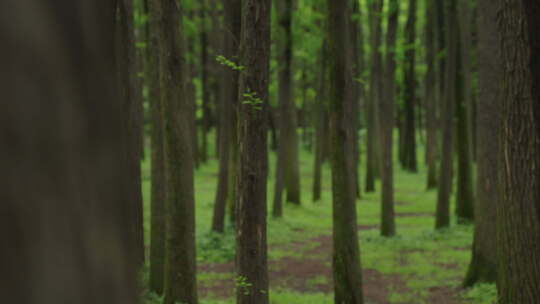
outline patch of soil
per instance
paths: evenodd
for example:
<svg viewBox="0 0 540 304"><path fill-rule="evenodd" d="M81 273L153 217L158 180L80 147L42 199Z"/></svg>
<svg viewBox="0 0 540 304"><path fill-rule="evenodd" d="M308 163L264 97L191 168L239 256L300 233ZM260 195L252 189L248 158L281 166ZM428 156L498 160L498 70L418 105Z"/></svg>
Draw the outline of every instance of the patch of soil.
<svg viewBox="0 0 540 304"><path fill-rule="evenodd" d="M331 263L332 259L332 235L321 235L304 241L297 241L286 244L273 245L269 248L285 248L301 254L293 257L286 257L269 261L269 274L271 287L292 290L303 293L321 292L326 293L333 293L333 287ZM409 294L413 291L406 286L407 277L396 274L384 274L372 269L363 269L363 289L366 302L374 304L389 304L389 296L392 291L404 294ZM201 297L209 297L223 299L234 297L235 289L234 278L222 279L203 282L199 283L199 293ZM443 286L429 289L429 297L427 303L448 304L463 304L459 297L459 290ZM219 264L205 264L199 266L199 272L234 273L234 262ZM400 264L405 266L408 262L406 256L412 253L424 251L420 249L402 250L400 257ZM360 225L358 230L368 230L377 228L377 225ZM441 264L440 266L453 269L460 266L453 264ZM403 304L417 304L415 303L399 303ZM318 244L313 247L313 243Z"/></svg>
<svg viewBox="0 0 540 304"><path fill-rule="evenodd" d="M286 257L279 260L269 262L269 272L271 287L292 290L304 293L320 292L325 293L333 293L332 270L330 266L330 260L307 258ZM407 288L404 281L397 275L385 275L373 269L363 269L363 289L365 297L370 303L379 304L383 304L388 303L388 295L393 290L398 290L402 292L406 292ZM199 292L202 297L208 297L224 299L234 297L234 279L228 279L226 280L217 280L207 283L201 283L199 287ZM231 264L221 264L212 266L204 265L200 269L208 269L224 271L230 268ZM326 279L321 281L321 277Z"/></svg>
<svg viewBox="0 0 540 304"><path fill-rule="evenodd" d="M445 286L441 287L433 287L429 289L430 295L428 299L428 303L447 304L462 304L463 302L459 297L460 290L458 289Z"/></svg>
<svg viewBox="0 0 540 304"><path fill-rule="evenodd" d="M332 248L332 237L328 235L321 235L303 243L299 242L287 244L299 249L303 245L304 252L301 257L286 257L276 260L269 260L269 272L271 287L287 289L307 293L313 292L332 293L333 288L331 262ZM388 295L393 290L398 290L405 293L407 289L405 282L397 275L386 275L372 269L363 269L363 288L364 294L369 303L380 304L388 303ZM199 292L202 297L224 298L230 298L234 296L234 279L222 279L209 282L200 282L199 287ZM234 263L225 263L223 264L205 264L199 266L199 272L234 273ZM315 241L318 245L310 249L305 250L307 244ZM360 230L373 229L377 226L359 226Z"/></svg>

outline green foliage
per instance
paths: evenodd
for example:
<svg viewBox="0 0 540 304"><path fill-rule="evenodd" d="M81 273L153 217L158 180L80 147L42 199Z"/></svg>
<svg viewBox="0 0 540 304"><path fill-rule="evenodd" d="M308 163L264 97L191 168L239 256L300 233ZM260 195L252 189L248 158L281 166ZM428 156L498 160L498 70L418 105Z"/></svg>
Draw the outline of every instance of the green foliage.
<svg viewBox="0 0 540 304"><path fill-rule="evenodd" d="M234 70L238 71L242 71L246 68L242 66L241 66L221 55L217 55L219 56L216 56L216 61L223 65L224 65Z"/></svg>
<svg viewBox="0 0 540 304"><path fill-rule="evenodd" d="M206 263L210 262L215 263L221 263L230 261L234 259L235 255L235 242L234 235L231 230L228 230L227 233L223 234L212 232L208 232L203 234L199 237L197 239L198 254L197 258L198 262Z"/></svg>
<svg viewBox="0 0 540 304"><path fill-rule="evenodd" d="M465 299L474 303L483 304L495 304L497 301L497 290L495 284L487 284L479 284L467 291L464 296Z"/></svg>
<svg viewBox="0 0 540 304"><path fill-rule="evenodd" d="M235 288L241 292L245 295L249 295L250 291L251 286L252 288L252 283L249 282L247 278L242 276L237 276L235 282Z"/></svg>
<svg viewBox="0 0 540 304"><path fill-rule="evenodd" d="M249 87L243 95L244 99L241 104L251 105L255 110L262 110L263 102L257 95L256 92L251 91Z"/></svg>

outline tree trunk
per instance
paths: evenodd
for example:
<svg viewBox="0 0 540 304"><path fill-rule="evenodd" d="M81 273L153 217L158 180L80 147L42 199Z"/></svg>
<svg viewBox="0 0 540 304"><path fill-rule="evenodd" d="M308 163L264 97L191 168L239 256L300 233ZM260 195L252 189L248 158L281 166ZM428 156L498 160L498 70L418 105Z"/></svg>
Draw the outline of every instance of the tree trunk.
<svg viewBox="0 0 540 304"><path fill-rule="evenodd" d="M394 236L396 232L394 209L394 189L393 166L393 131L395 123L395 85L396 81L395 77L396 63L395 55L399 10L399 3L395 0L390 0L389 5L389 11L387 31L387 35L386 66L384 76L386 81L384 86L383 95L380 101L380 130L381 134L380 139L382 156L381 157L382 188L381 197L382 208L381 215L381 236Z"/></svg>
<svg viewBox="0 0 540 304"><path fill-rule="evenodd" d="M166 227L165 220L166 184L164 154L163 146L162 111L161 107L159 59L155 54L159 54L158 42L159 36L159 26L157 18L150 13L149 0L145 0L146 11L149 13L149 21L147 25L148 39L147 38L148 52L146 70L149 100L150 100L152 127L151 128L151 196L151 219L150 228L151 232L150 243L150 265L149 284L150 290L159 295L163 294L163 285L165 257Z"/></svg>
<svg viewBox="0 0 540 304"><path fill-rule="evenodd" d="M137 261L141 267L144 265L145 258L143 216L143 204L141 180L141 167L140 163L141 157L141 125L139 109L141 102L140 96L137 91L138 87L138 81L137 60L135 46L134 17L133 14L134 10L132 0L123 0L118 2L119 23L120 27L118 31L119 37L117 39L119 54L118 63L125 68L123 77L122 75L123 88L122 92L126 101L126 105L125 110L127 114L126 127L129 149L126 151L130 170L129 181L131 193L132 211L132 228L135 245L136 247Z"/></svg>
<svg viewBox="0 0 540 304"><path fill-rule="evenodd" d="M333 209L333 270L335 303L354 304L363 303L362 282L357 230L356 205L356 192L353 159L349 154L354 153L354 129L351 123L353 119L354 102L352 88L352 78L348 53L349 29L349 20L348 0L328 0L328 42L330 58L330 109L331 143L332 181Z"/></svg>
<svg viewBox="0 0 540 304"><path fill-rule="evenodd" d="M371 2L370 9L370 39L373 47L372 52L372 62L370 76L370 97L368 101L366 114L367 128L367 137L366 182L366 192L375 192L375 177L379 174L376 172L378 168L376 152L377 140L377 104L381 98L382 88L381 90L382 56L380 50L382 38L382 16L384 0L376 0Z"/></svg>
<svg viewBox="0 0 540 304"><path fill-rule="evenodd" d="M208 49L208 35L206 11L207 9L206 0L200 0L200 12L199 10L200 24L199 34L200 38L200 60L202 95L202 109L203 114L201 122L201 135L202 141L201 150L199 151L201 160L204 164L208 159L208 136L210 125L210 119L211 86L209 78L209 74Z"/></svg>
<svg viewBox="0 0 540 304"><path fill-rule="evenodd" d="M475 227L472 257L464 283L464 287L469 287L479 282L495 282L497 275L497 251L496 238L492 237L496 234L496 209L499 199L498 191L499 187L499 174L498 167L500 146L499 145L500 126L501 122L500 93L502 85L502 65L500 61L500 39L497 30L497 19L498 6L489 0L482 0L477 3L479 8L478 29L478 84L479 92L478 105L482 110L478 112L477 121L478 155L477 164L477 178L476 182L477 192L475 204Z"/></svg>
<svg viewBox="0 0 540 304"><path fill-rule="evenodd" d="M245 68L240 75L239 136L239 151L240 159L239 164L237 196L236 240L237 246L236 260L237 272L237 288L236 295L238 304L269 304L269 298L266 227L267 203L266 205L267 188L268 162L267 147L267 116L270 51L271 43L270 38L271 0L243 0L242 5L242 27L240 43L240 50L241 66Z"/></svg>
<svg viewBox="0 0 540 304"><path fill-rule="evenodd" d="M278 85L280 109L280 117L281 123L279 124L280 130L281 143L280 148L285 151L277 154L282 157L281 163L284 167L284 171L283 175L287 197L287 202L299 205L301 202L301 195L298 150L298 143L296 108L294 95L293 74L293 39L292 35L293 7L293 0L275 0L278 17L278 22L281 36L278 40L278 48L280 64L278 74Z"/></svg>
<svg viewBox="0 0 540 304"><path fill-rule="evenodd" d="M350 19L350 33L351 37L350 44L351 42L350 52L352 67L351 65L353 79L352 84L353 100L352 119L353 128L354 142L353 140L354 148L354 152L351 156L353 159L353 165L355 177L356 193L356 197L360 199L361 190L359 168L360 157L359 136L358 132L359 128L359 112L360 108L361 86L359 81L356 80L360 78L362 71L360 68L360 54L359 43L360 31L362 30L360 21L357 17L360 11L359 1L353 0L349 0L351 12L354 17Z"/></svg>
<svg viewBox="0 0 540 304"><path fill-rule="evenodd" d="M417 7L417 0L409 0L408 17L405 30L406 49L405 53L404 72L404 113L404 145L403 166L405 170L412 172L417 172L416 137L415 115L416 99L416 31Z"/></svg>
<svg viewBox="0 0 540 304"><path fill-rule="evenodd" d="M428 170L427 181L427 190L437 188L437 161L438 139L437 107L436 84L436 65L435 24L436 0L428 0L426 10L426 51L427 71L425 79L426 87L426 97L425 101L426 109L426 157Z"/></svg>
<svg viewBox="0 0 540 304"><path fill-rule="evenodd" d="M500 163L502 196L497 207L497 226L499 257L499 276L498 280L499 300L500 304L520 303L527 304L537 303L540 298L540 214L540 184L539 173L540 131L538 127L540 120L540 36L540 24L540 2L529 0L513 1L503 0L502 10L499 11L499 28L502 39L502 63L504 67L502 94L502 120L501 155L503 159Z"/></svg>
<svg viewBox="0 0 540 304"><path fill-rule="evenodd" d="M442 154L441 145L442 138L443 120L445 105L445 93L444 89L446 81L445 77L446 73L446 65L447 57L446 55L442 56L441 54L446 54L446 50L447 46L446 41L446 37L445 2L443 1L434 0L435 14L434 12L435 22L436 55L436 66L437 70L436 81L436 95L438 111L436 114L437 128L436 160L440 169ZM440 177L440 172L437 172L437 177ZM436 183L439 183L438 179Z"/></svg>
<svg viewBox="0 0 540 304"><path fill-rule="evenodd" d="M218 232L224 232L227 201L231 187L231 170L237 170L230 167L232 150L232 146L237 144L231 140L235 139L236 125L235 113L238 97L238 71L226 66L222 66L222 72L220 89L221 91L221 107L220 128L221 138L219 142L220 146L219 160L220 164L218 186L214 208L212 230ZM239 16L241 9L240 0L223 0L224 14L224 28L223 35L225 36L224 43L224 56L230 60L236 58L238 50L238 40L240 32L240 20Z"/></svg>
<svg viewBox="0 0 540 304"><path fill-rule="evenodd" d="M159 51L161 94L161 101L163 113L163 132L167 182L166 249L164 287L165 304L172 304L178 302L197 304L196 264L195 255L195 235L193 161L189 117L192 105L186 94L188 83L187 75L188 69L185 59L185 45L182 26L182 16L178 5L175 0L151 0L152 15L157 17L157 21L159 28Z"/></svg>
<svg viewBox="0 0 540 304"><path fill-rule="evenodd" d="M319 75L319 88L315 107L316 113L316 140L314 164L313 193L313 201L316 202L321 199L322 177L323 152L324 148L327 128L325 127L328 123L326 106L324 102L327 98L327 46L324 42L321 48L320 62L321 62L320 67L321 71Z"/></svg>
<svg viewBox="0 0 540 304"><path fill-rule="evenodd" d="M450 200L452 185L452 177L454 130L454 111L456 99L458 49L457 40L459 38L457 16L457 7L456 0L450 0L446 5L446 14L447 36L446 41L448 41L445 83L445 90L444 111L441 113L443 121L442 140L442 155L439 180L438 196L436 214L436 228L439 229L450 226Z"/></svg>
<svg viewBox="0 0 540 304"><path fill-rule="evenodd" d="M473 163L472 156L472 145L470 119L470 112L472 92L471 85L472 80L471 69L471 55L470 57L472 35L470 30L472 21L471 14L470 2L461 0L459 7L460 17L461 22L457 25L460 27L460 44L461 48L460 53L459 72L458 89L456 117L457 119L457 141L458 171L457 185L456 206L456 215L459 223L474 221L474 201L473 186L472 167Z"/></svg>
<svg viewBox="0 0 540 304"><path fill-rule="evenodd" d="M2 170L0 194L1 234L4 249L0 251L0 267L3 277L2 302L27 304L80 303L138 303L136 272L139 260L136 244L132 242L132 216L133 205L129 176L131 172L127 155L131 148L126 129L125 97L117 77L126 71L116 61L115 31L117 20L117 3L106 0L33 2L9 0L0 2L0 35L2 39L0 83L4 101L0 117L0 136L3 148L0 152L0 166ZM24 26L19 26L24 19Z"/></svg>

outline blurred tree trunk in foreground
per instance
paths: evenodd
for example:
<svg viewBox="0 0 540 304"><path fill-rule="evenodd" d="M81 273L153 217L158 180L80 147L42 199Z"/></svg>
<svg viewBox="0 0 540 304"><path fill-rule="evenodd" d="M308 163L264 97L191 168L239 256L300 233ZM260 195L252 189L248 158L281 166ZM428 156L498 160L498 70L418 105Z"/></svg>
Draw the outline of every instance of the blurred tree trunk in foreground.
<svg viewBox="0 0 540 304"><path fill-rule="evenodd" d="M137 303L139 292L136 285L137 254L133 236L131 211L127 149L131 149L125 128L126 114L117 76L122 72L117 69L115 35L117 2L109 0L37 2L7 0L0 3L0 36L2 40L0 83L5 101L0 116L0 130L3 148L0 152L0 166L3 170L0 194L2 220L0 226L4 248L0 253L0 268L5 281L2 287L2 300L8 303L37 304L78 303Z"/></svg>

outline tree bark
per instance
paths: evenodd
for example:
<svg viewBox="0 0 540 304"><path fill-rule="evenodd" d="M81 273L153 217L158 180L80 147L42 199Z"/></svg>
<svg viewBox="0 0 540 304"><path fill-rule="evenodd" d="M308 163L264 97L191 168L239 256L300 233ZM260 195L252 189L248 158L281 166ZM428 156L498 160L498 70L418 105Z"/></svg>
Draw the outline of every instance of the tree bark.
<svg viewBox="0 0 540 304"><path fill-rule="evenodd" d="M474 201L472 169L473 162L472 157L472 145L470 119L470 110L472 103L472 93L471 84L472 80L471 69L471 49L470 42L472 35L470 30L472 21L469 1L461 1L459 6L460 18L461 22L457 25L460 27L460 48L459 79L456 117L457 119L457 143L458 165L457 191L456 200L456 215L460 223L474 221Z"/></svg>
<svg viewBox="0 0 540 304"><path fill-rule="evenodd" d="M436 214L436 222L435 227L438 229L445 228L450 226L450 199L452 188L453 145L454 139L454 117L457 81L458 48L457 41L459 37L458 31L457 14L457 7L456 0L450 0L446 5L446 25L447 35L446 40L448 43L446 69L445 81L444 110L441 115L443 120L442 141L442 154L439 181L438 196Z"/></svg>
<svg viewBox="0 0 540 304"><path fill-rule="evenodd" d="M537 303L540 296L540 195L539 157L540 149L540 131L538 127L540 120L540 36L540 24L540 2L529 0L514 1L502 0L502 8L499 12L499 29L502 41L502 63L504 67L502 93L502 120L501 155L503 160L499 162L500 166L502 195L497 208L497 229L499 256L499 273L498 280L499 304L517 303Z"/></svg>
<svg viewBox="0 0 540 304"><path fill-rule="evenodd" d="M202 144L199 152L201 161L204 163L208 160L208 136L211 120L210 114L211 92L211 85L209 77L210 69L208 59L208 33L206 12L207 8L207 0L199 0L200 6L199 10L200 24L199 34L200 42L200 60L202 95L202 108L203 116L201 122L201 130Z"/></svg>
<svg viewBox="0 0 540 304"><path fill-rule="evenodd" d="M386 66L384 76L386 80L382 97L380 101L380 119L381 123L380 127L381 160L382 191L381 194L381 236L394 236L396 233L394 209L394 189L393 166L393 131L395 123L395 79L396 61L395 57L399 9L399 3L395 0L389 0L389 12L387 29L386 58Z"/></svg>
<svg viewBox="0 0 540 304"><path fill-rule="evenodd" d="M233 146L237 143L231 141L235 139L236 125L235 113L238 97L238 71L226 66L222 66L222 72L220 89L221 91L221 109L220 128L221 138L219 142L220 146L219 158L220 164L219 173L218 188L215 201L213 217L212 230L216 232L224 232L227 201L232 184L230 180L231 176L230 170L237 170L230 166ZM240 20L239 16L241 9L240 0L223 0L224 14L224 56L230 60L237 58L238 46L238 40L240 33Z"/></svg>
<svg viewBox="0 0 540 304"><path fill-rule="evenodd" d="M354 119L351 117L354 107L354 102L352 88L352 78L348 53L349 29L349 20L348 0L327 0L328 12L327 18L329 52L330 56L330 109L331 143L332 183L333 207L333 270L335 303L343 303L350 304L363 303L362 282L357 230L356 205L356 191L353 158L349 155L354 152L354 129L351 123Z"/></svg>
<svg viewBox="0 0 540 304"><path fill-rule="evenodd" d="M122 97L125 101L125 110L128 115L125 120L128 143L127 156L128 162L128 166L130 170L129 177L130 200L132 204L130 212L133 220L131 225L137 258L138 265L143 267L145 258L143 216L143 205L141 179L141 167L140 163L141 157L141 139L139 109L141 102L137 89L138 85L134 27L133 4L132 0L119 0L118 5L119 27L117 33L117 45L118 63L122 72L120 77Z"/></svg>
<svg viewBox="0 0 540 304"><path fill-rule="evenodd" d="M150 265L149 284L150 290L159 295L163 294L163 285L165 257L166 227L166 222L165 218L166 212L165 208L166 196L166 182L163 140L162 117L159 71L159 53L158 43L159 35L158 31L159 27L157 16L152 15L149 4L149 0L145 0L144 4L149 17L147 42L148 48L146 69L149 100L150 100L151 119L152 123L151 132L151 200L151 218L150 228L151 232L150 243Z"/></svg>
<svg viewBox="0 0 540 304"><path fill-rule="evenodd" d="M243 0L242 5L242 27L240 45L241 66L245 68L240 75L239 104L239 153L240 157L239 166L237 192L236 244L237 288L236 295L238 304L269 304L269 296L266 226L267 208L266 198L267 193L268 158L267 151L267 115L270 53L271 42L270 38L271 0Z"/></svg>
<svg viewBox="0 0 540 304"><path fill-rule="evenodd" d="M436 86L436 44L435 38L436 33L435 22L436 5L435 0L428 0L426 8L426 59L428 68L425 79L426 87L426 97L425 101L426 109L426 157L428 170L427 181L427 190L437 188L437 166L438 134L437 111L438 107L437 103Z"/></svg>
<svg viewBox="0 0 540 304"><path fill-rule="evenodd" d="M378 168L376 152L378 128L377 115L377 104L381 98L382 90L381 88L382 84L382 55L380 51L382 36L382 16L384 0L376 0L371 2L370 9L370 39L373 47L372 52L372 62L370 74L370 94L367 106L366 116L367 128L366 183L366 192L375 192L375 177L379 174L376 172Z"/></svg>
<svg viewBox="0 0 540 304"><path fill-rule="evenodd" d="M404 77L404 132L403 144L404 146L403 165L404 169L411 172L417 172L416 137L415 113L416 101L416 33L417 5L417 0L409 0L408 17L405 30L405 36L406 44L405 48Z"/></svg>
<svg viewBox="0 0 540 304"><path fill-rule="evenodd" d="M298 205L301 203L301 195L298 150L298 142L296 108L294 94L293 59L293 42L292 31L293 13L294 9L293 4L293 0L275 0L278 21L280 37L277 41L280 62L278 74L278 86L280 110L280 125L279 123L281 142L280 148L285 150L277 155L282 157L281 163L284 167L283 175L286 192L286 201Z"/></svg>
<svg viewBox="0 0 540 304"><path fill-rule="evenodd" d="M161 102L163 113L163 133L166 169L167 197L166 206L167 210L166 219L166 246L164 288L164 304L172 304L178 302L193 304L198 302L197 296L195 246L195 233L193 163L191 132L189 124L189 117L192 106L187 94L188 84L188 66L185 59L185 45L182 26L182 16L180 8L175 0L151 0L152 15L157 17L157 23L159 27L159 34L158 45L159 49Z"/></svg>
<svg viewBox="0 0 540 304"><path fill-rule="evenodd" d="M33 2L9 0L0 2L0 34L2 38L0 84L4 100L0 118L0 137L2 145L0 163L2 170L0 194L1 234L3 248L0 252L0 266L4 280L2 288L2 302L31 304L76 303L138 303L136 272L138 256L132 237L133 218L124 211L134 209L128 177L132 168L128 167L127 151L131 148L127 136L125 102L117 76L122 73L116 60L115 30L117 26L117 2L105 0Z"/></svg>
<svg viewBox="0 0 540 304"><path fill-rule="evenodd" d="M314 164L313 193L313 201L315 202L320 201L321 197L322 179L322 168L324 155L324 146L326 142L326 137L328 121L327 108L324 101L327 99L327 55L327 47L326 43L322 43L320 59L321 64L320 67L321 71L319 75L319 89L315 106L316 114L316 140Z"/></svg>
<svg viewBox="0 0 540 304"><path fill-rule="evenodd" d="M496 208L499 203L499 174L498 167L500 146L499 145L501 106L500 102L501 94L503 68L500 59L500 38L497 29L497 17L498 5L494 5L491 0L482 0L478 2L478 30L478 106L482 110L478 112L476 125L478 143L477 150L478 155L477 162L477 177L476 184L477 194L475 204L475 227L472 257L464 283L464 287L469 287L479 282L495 282L497 275L497 251L496 238L492 237L496 234Z"/></svg>
<svg viewBox="0 0 540 304"><path fill-rule="evenodd" d="M350 41L351 45L350 50L352 75L353 79L352 83L353 97L353 111L352 116L353 120L352 122L354 131L353 135L355 136L353 143L354 143L354 153L352 153L355 178L356 192L356 197L360 199L361 192L359 167L360 159L359 134L358 135L359 125L359 116L361 92L362 88L360 82L356 79L360 79L362 71L361 69L361 64L359 43L360 33L362 29L360 21L357 16L360 12L360 2L355 0L350 0L350 9L351 13L350 24L350 33L351 37Z"/></svg>
<svg viewBox="0 0 540 304"><path fill-rule="evenodd" d="M456 206L456 215L459 223L474 221L474 201L472 169L472 145L470 119L470 112L472 92L471 85L472 80L471 69L471 46L472 35L470 30L472 21L471 14L470 2L461 0L459 7L460 17L461 22L457 25L460 27L460 53L458 89L456 117L457 119L457 141L458 171L457 185Z"/></svg>

